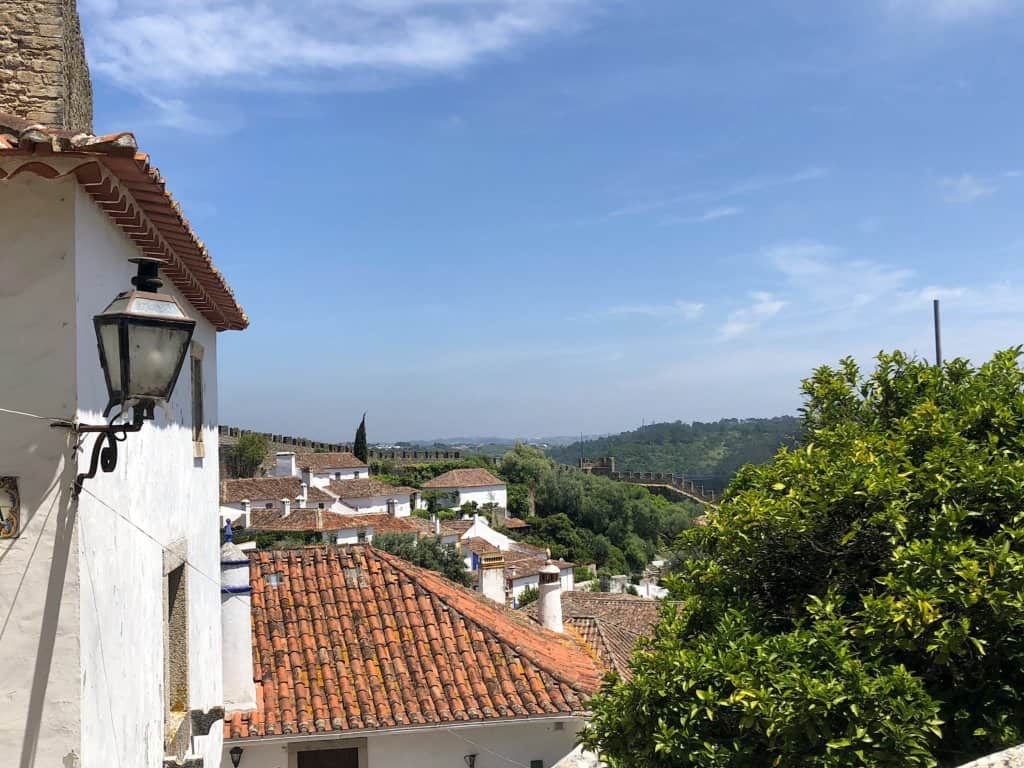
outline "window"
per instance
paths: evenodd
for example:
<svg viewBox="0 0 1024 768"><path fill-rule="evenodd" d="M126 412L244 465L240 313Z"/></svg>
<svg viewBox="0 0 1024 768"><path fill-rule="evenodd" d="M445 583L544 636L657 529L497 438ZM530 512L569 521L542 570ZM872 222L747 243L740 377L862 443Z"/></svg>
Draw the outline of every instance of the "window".
<svg viewBox="0 0 1024 768"><path fill-rule="evenodd" d="M274 504L271 502L267 502L264 507L266 510L270 510L274 508Z"/></svg>
<svg viewBox="0 0 1024 768"><path fill-rule="evenodd" d="M323 502L318 502L318 509L320 510L324 510L325 508L325 503Z"/></svg>
<svg viewBox="0 0 1024 768"><path fill-rule="evenodd" d="M204 417L203 384L203 347L193 341L191 348L192 413L192 432L195 458L203 458L205 454L205 448L203 438Z"/></svg>
<svg viewBox="0 0 1024 768"><path fill-rule="evenodd" d="M365 543L366 541L367 533L365 528L359 528L357 531L357 543Z"/></svg>
<svg viewBox="0 0 1024 768"><path fill-rule="evenodd" d="M341 480L341 472L335 472L334 475L335 480Z"/></svg>
<svg viewBox="0 0 1024 768"><path fill-rule="evenodd" d="M530 760L530 768L544 768L543 760Z"/></svg>
<svg viewBox="0 0 1024 768"><path fill-rule="evenodd" d="M359 748L345 748L343 749L333 749L306 751L297 753L297 759L298 768L359 768Z"/></svg>
<svg viewBox="0 0 1024 768"><path fill-rule="evenodd" d="M190 737L189 698L189 677L187 545L183 540L170 545L164 553L163 566L163 600L164 606L163 627L164 645L163 672L165 705L164 714L165 754L184 755Z"/></svg>
<svg viewBox="0 0 1024 768"><path fill-rule="evenodd" d="M397 510L397 503L395 499L391 499L387 501L387 514L393 517L396 516Z"/></svg>
<svg viewBox="0 0 1024 768"><path fill-rule="evenodd" d="M354 473L354 478L356 479L360 479L361 475L361 472L357 470Z"/></svg>

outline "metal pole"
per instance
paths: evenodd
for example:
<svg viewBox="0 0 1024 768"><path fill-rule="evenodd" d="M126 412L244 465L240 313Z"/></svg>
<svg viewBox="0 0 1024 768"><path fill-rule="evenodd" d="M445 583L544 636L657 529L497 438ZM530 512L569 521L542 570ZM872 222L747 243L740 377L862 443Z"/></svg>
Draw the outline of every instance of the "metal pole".
<svg viewBox="0 0 1024 768"><path fill-rule="evenodd" d="M933 299L933 306L934 324L935 344L936 366L941 368L942 364L941 333L940 310L940 303L938 299Z"/></svg>

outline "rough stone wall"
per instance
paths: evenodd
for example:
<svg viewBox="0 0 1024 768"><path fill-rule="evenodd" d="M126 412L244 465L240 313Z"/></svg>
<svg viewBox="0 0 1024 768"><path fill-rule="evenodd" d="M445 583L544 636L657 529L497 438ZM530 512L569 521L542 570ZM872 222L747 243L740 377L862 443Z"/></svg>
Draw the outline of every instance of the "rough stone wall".
<svg viewBox="0 0 1024 768"><path fill-rule="evenodd" d="M1002 752L985 757L960 767L962 768L1024 768L1024 745L1022 745Z"/></svg>
<svg viewBox="0 0 1024 768"><path fill-rule="evenodd" d="M76 131L92 132L92 88L75 0L0 0L0 110L43 124Z"/></svg>

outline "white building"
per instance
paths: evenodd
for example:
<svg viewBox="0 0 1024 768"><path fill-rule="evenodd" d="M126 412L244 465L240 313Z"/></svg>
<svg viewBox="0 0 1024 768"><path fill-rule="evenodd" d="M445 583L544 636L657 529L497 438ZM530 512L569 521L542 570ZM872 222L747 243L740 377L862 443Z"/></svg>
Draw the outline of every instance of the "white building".
<svg viewBox="0 0 1024 768"><path fill-rule="evenodd" d="M452 470L430 480L423 484L423 491L431 490L438 493L440 502L445 508L458 509L466 503L475 503L481 507L488 504L492 504L504 509L508 504L506 484L484 468Z"/></svg>
<svg viewBox="0 0 1024 768"><path fill-rule="evenodd" d="M539 765L550 768L572 753L577 732L585 722L587 701L598 688L605 669L575 634L557 632L524 622L435 573L414 567L392 555L368 547L354 546L254 552L250 563L251 603L251 623L239 619L245 611L224 612L225 645L241 649L225 667L225 689L239 691L235 699L257 702L254 708L230 707L226 719L222 768L232 768L231 750L236 750L240 768L365 768ZM285 650L300 666L277 663ZM560 608L557 587L550 595L553 608Z"/></svg>
<svg viewBox="0 0 1024 768"><path fill-rule="evenodd" d="M35 126L14 116L0 115L0 409L0 455L6 521L0 542L0 711L0 764L34 766L162 768L165 758L187 758L192 766L219 764L222 751L222 679L211 671L221 666L221 632L209 618L219 615L217 331L246 328L248 320L146 156L138 153L131 133L102 137ZM196 324L171 398L146 421L149 409L129 404L115 422L138 417L138 431L125 432L112 462L109 446L95 476L85 479L78 497L76 475L87 473L99 434L82 432L76 425L104 425L109 396L99 358L93 320L121 292L130 290L138 259L162 258L163 293L174 298ZM134 350L147 352L153 366L169 351L134 325L131 357L107 356L109 372L132 371L127 393L144 383L133 378L146 363ZM132 306L171 307L145 295L130 299ZM60 47L70 30L59 24L53 45ZM31 21L34 11L22 9L7 16ZM77 24L72 3L62 25ZM141 289L153 277L140 268ZM117 348L116 334L104 349Z"/></svg>
<svg viewBox="0 0 1024 768"><path fill-rule="evenodd" d="M275 455L275 465L271 473L274 477L300 477L312 487L326 488L331 481L343 481L369 478L369 466L351 453L344 452L306 453L280 452Z"/></svg>
<svg viewBox="0 0 1024 768"><path fill-rule="evenodd" d="M286 507L295 509L306 508L341 512L346 510L336 497L315 486L310 486L299 477L276 477L244 478L221 480L220 485L220 505L222 522L235 519L252 511L276 509L283 512Z"/></svg>
<svg viewBox="0 0 1024 768"><path fill-rule="evenodd" d="M325 488L326 492L335 497L344 508L337 511L370 514L382 513L395 517L407 517L418 504L419 493L416 489L402 486L391 486L372 478L346 480L331 480Z"/></svg>

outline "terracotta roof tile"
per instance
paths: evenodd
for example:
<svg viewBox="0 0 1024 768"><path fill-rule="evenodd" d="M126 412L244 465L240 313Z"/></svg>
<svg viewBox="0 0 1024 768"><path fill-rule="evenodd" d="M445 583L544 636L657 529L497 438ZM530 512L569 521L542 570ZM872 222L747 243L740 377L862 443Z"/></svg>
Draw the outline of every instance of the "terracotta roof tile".
<svg viewBox="0 0 1024 768"><path fill-rule="evenodd" d="M286 518L279 509L267 510L255 510L251 511L249 528L260 531L277 532L301 532L338 531L349 527L347 516L324 510L308 508L292 509ZM242 518L240 516L232 525L241 527Z"/></svg>
<svg viewBox="0 0 1024 768"><path fill-rule="evenodd" d="M257 687L257 711L231 713L225 720L225 739L244 739L286 734L318 733L528 717L583 714L603 675L599 664L573 636L554 634L462 587L372 547L354 546L254 552L251 563L254 676ZM281 576L275 588L267 577L273 573Z"/></svg>
<svg viewBox="0 0 1024 768"><path fill-rule="evenodd" d="M331 480L328 486L328 490L340 499L369 498L408 495L416 493L417 489L401 486L392 486L381 482L374 478L362 478L349 480Z"/></svg>
<svg viewBox="0 0 1024 768"><path fill-rule="evenodd" d="M505 528L514 530L529 527L529 524L521 519L514 517L506 517L502 522L502 524Z"/></svg>
<svg viewBox="0 0 1024 768"><path fill-rule="evenodd" d="M262 500L278 500L286 498L292 501L300 495L302 479L298 477L263 477L257 478L226 479L221 481L221 503L238 503L247 499L251 501ZM335 500L333 496L311 485L307 490L307 503L331 503Z"/></svg>
<svg viewBox="0 0 1024 768"><path fill-rule="evenodd" d="M499 548L486 541L485 539L477 537L470 537L460 541L461 547L466 550L477 554L481 554L499 552Z"/></svg>
<svg viewBox="0 0 1024 768"><path fill-rule="evenodd" d="M136 139L131 133L125 132L100 137L42 126L5 113L0 113L0 158L21 157L27 161L12 170L0 169L0 180L26 172L49 178L71 175L144 254L162 260L161 271L181 292L190 303L219 330L239 330L248 327L248 320L222 274L213 263L205 246L192 229L177 203L166 189L165 181L156 168L151 166L149 156L138 152ZM64 159L73 161L70 168Z"/></svg>
<svg viewBox="0 0 1024 768"><path fill-rule="evenodd" d="M634 649L641 637L650 636L659 618L661 602L629 595L570 591L563 591L561 595L564 620L574 627L607 667L628 680L632 675L629 664ZM524 611L536 619L537 605L531 604Z"/></svg>
<svg viewBox="0 0 1024 768"><path fill-rule="evenodd" d="M454 469L430 480L422 484L424 489L441 489L462 488L505 485L504 482L485 469L478 468L470 469Z"/></svg>
<svg viewBox="0 0 1024 768"><path fill-rule="evenodd" d="M508 549L505 553L505 571L509 577L514 569L515 574L514 578L518 579L535 575L547 564L548 560L546 556L540 557L536 555L516 552ZM562 560L550 561L561 569L573 568L575 564Z"/></svg>
<svg viewBox="0 0 1024 768"><path fill-rule="evenodd" d="M324 473L331 470L350 469L367 469L368 465L349 452L324 452L322 453L300 453L296 455L296 466L302 469L309 468L315 473Z"/></svg>

